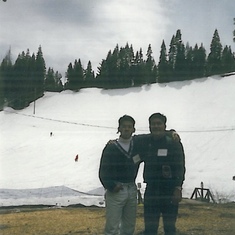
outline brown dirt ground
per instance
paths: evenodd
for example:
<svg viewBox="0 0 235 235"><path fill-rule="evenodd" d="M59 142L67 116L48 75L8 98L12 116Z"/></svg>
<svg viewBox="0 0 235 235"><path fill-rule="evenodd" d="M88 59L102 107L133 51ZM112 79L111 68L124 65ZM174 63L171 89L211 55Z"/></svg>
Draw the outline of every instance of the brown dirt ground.
<svg viewBox="0 0 235 235"><path fill-rule="evenodd" d="M30 207L4 208L0 208L0 234L3 235L75 235L79 234L88 235L102 235L105 221L105 209L103 208L78 206L78 207L55 208L43 207ZM202 203L196 202L192 203L190 200L184 200L180 205L179 214L177 222L178 235L235 235L235 203L223 204ZM136 234L140 234L144 227L143 220L143 206L139 204L137 216ZM163 235L162 224L160 222L159 234Z"/></svg>

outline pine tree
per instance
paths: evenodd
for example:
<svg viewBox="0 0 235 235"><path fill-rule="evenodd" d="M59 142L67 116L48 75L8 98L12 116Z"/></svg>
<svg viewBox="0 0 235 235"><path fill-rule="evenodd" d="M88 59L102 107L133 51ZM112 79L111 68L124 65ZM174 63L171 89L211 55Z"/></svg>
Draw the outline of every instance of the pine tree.
<svg viewBox="0 0 235 235"><path fill-rule="evenodd" d="M193 71L192 69L193 74L193 78L199 78L205 76L206 58L206 51L202 43L199 49L197 44L196 44L193 50Z"/></svg>
<svg viewBox="0 0 235 235"><path fill-rule="evenodd" d="M169 78L169 66L167 57L167 53L166 46L164 40L163 41L161 47L160 56L158 66L158 82L160 83L164 83L170 81L168 80Z"/></svg>
<svg viewBox="0 0 235 235"><path fill-rule="evenodd" d="M111 55L112 56L107 57L107 61L108 75L108 84L107 84L109 88L118 88L119 86L119 68L120 64L119 55L119 48L118 44L117 44Z"/></svg>
<svg viewBox="0 0 235 235"><path fill-rule="evenodd" d="M187 43L185 49L185 59L186 64L185 73L186 73L188 78L187 80L189 80L195 77L195 76L194 72L195 73L193 65L194 61L194 53L193 48L188 44L190 43ZM198 48L197 43L195 47Z"/></svg>
<svg viewBox="0 0 235 235"><path fill-rule="evenodd" d="M56 71L54 79L55 79L55 91L60 92L63 90L62 75L57 71Z"/></svg>
<svg viewBox="0 0 235 235"><path fill-rule="evenodd" d="M79 60L75 60L73 67L71 63L70 63L67 70L67 76L66 89L73 90L73 91L77 91L82 88L85 87L84 78L84 70L81 63L81 62L80 58Z"/></svg>
<svg viewBox="0 0 235 235"><path fill-rule="evenodd" d="M134 86L133 68L133 63L135 59L134 52L132 44L131 43L130 47L126 48L127 53L126 58L128 66L128 69L126 78L125 83L125 87L129 87Z"/></svg>
<svg viewBox="0 0 235 235"><path fill-rule="evenodd" d="M11 54L11 49L9 49L5 57L1 63L0 70L0 110L2 110L5 102L10 103L13 99L14 95L14 91L13 89L14 85L13 76L13 68Z"/></svg>
<svg viewBox="0 0 235 235"><path fill-rule="evenodd" d="M92 69L91 61L88 61L87 67L84 72L84 78L86 85L86 87L92 87L94 85L94 81L95 77L94 72Z"/></svg>
<svg viewBox="0 0 235 235"><path fill-rule="evenodd" d="M224 49L223 49L221 61L222 67L222 72L225 73L235 71L235 59L231 49L231 46L228 47L227 44Z"/></svg>
<svg viewBox="0 0 235 235"><path fill-rule="evenodd" d="M69 90L73 90L72 84L74 79L74 73L72 63L69 63L67 70L66 75L67 80L66 81L65 88Z"/></svg>
<svg viewBox="0 0 235 235"><path fill-rule="evenodd" d="M134 54L132 44L130 47L128 42L124 48L121 47L118 56L118 65L117 63L118 69L118 78L119 76L118 83L118 87L120 88L124 87L128 87L132 86L133 80L132 70L131 68L133 64L134 56Z"/></svg>
<svg viewBox="0 0 235 235"><path fill-rule="evenodd" d="M38 51L36 56L35 67L34 82L35 86L34 87L35 91L36 99L42 97L44 92L44 83L46 72L46 67L45 60L44 60L41 46L39 46Z"/></svg>
<svg viewBox="0 0 235 235"><path fill-rule="evenodd" d="M187 68L186 66L185 51L185 47L183 42L182 41L182 37L181 30L178 29L176 33L175 39L174 42L175 47L174 64L174 70L173 72L174 76L174 80L181 81L187 79L186 76L186 72Z"/></svg>
<svg viewBox="0 0 235 235"><path fill-rule="evenodd" d="M216 29L213 36L210 46L210 52L208 56L207 63L207 75L211 75L220 74L222 71L221 57L222 55L222 46L220 40L219 34L217 29Z"/></svg>
<svg viewBox="0 0 235 235"><path fill-rule="evenodd" d="M156 81L156 76L155 71L157 71L153 68L155 68L155 63L154 59L152 55L153 52L152 51L151 44L149 44L146 55L147 57L147 59L145 65L145 76L146 82L144 82L148 84L155 83Z"/></svg>
<svg viewBox="0 0 235 235"><path fill-rule="evenodd" d="M53 68L50 68L49 66L49 68L46 75L44 87L45 89L45 91L55 92L59 92L63 90L63 85L61 80L62 76L58 71L54 72Z"/></svg>
<svg viewBox="0 0 235 235"><path fill-rule="evenodd" d="M177 81L181 81L186 79L186 72L187 68L186 66L185 51L185 47L181 40L177 44L177 51L175 63L175 68L174 75L175 73L175 78Z"/></svg>
<svg viewBox="0 0 235 235"><path fill-rule="evenodd" d="M118 87L119 79L119 71L118 67L120 62L119 59L119 47L117 44L115 48L113 51L113 53L110 49L108 52L105 60L102 60L102 62L98 68L97 79L97 83L99 87L102 87L106 89L112 88L116 88Z"/></svg>
<svg viewBox="0 0 235 235"><path fill-rule="evenodd" d="M142 48L140 48L140 50L136 52L136 54L133 61L132 62L131 68L132 76L132 84L135 86L139 86L145 83L145 64L144 62Z"/></svg>
<svg viewBox="0 0 235 235"><path fill-rule="evenodd" d="M183 80L185 79L185 75L186 65L187 62L185 58L185 47L183 43L182 42L182 36L181 31L179 28L176 32L176 35L173 35L170 43L169 56L169 73L170 81Z"/></svg>
<svg viewBox="0 0 235 235"><path fill-rule="evenodd" d="M14 84L13 86L14 96L11 102L10 103L10 107L14 108L15 109L21 109L27 106L26 100L25 99L25 95L27 91L27 85L28 79L26 78L27 74L27 64L28 60L27 60L26 54L24 51L20 54L19 54L14 65L14 73L13 78ZM27 56L29 56L29 50L27 51L28 55Z"/></svg>
<svg viewBox="0 0 235 235"><path fill-rule="evenodd" d="M55 78L55 76L53 68L50 68L49 66L46 76L44 86L45 91L49 91L51 92L56 91Z"/></svg>
<svg viewBox="0 0 235 235"><path fill-rule="evenodd" d="M104 88L105 88L105 84L107 80L108 75L107 62L107 61L103 59L99 66L97 68L96 83L97 87Z"/></svg>
<svg viewBox="0 0 235 235"><path fill-rule="evenodd" d="M31 102L35 100L35 90L34 79L36 71L36 59L34 53L31 57L30 52L28 48L24 58L23 59L22 64L23 62L23 72L22 77L23 81L22 85L25 87L22 90L23 94L22 97L23 107L25 107L29 105L30 103Z"/></svg>
<svg viewBox="0 0 235 235"><path fill-rule="evenodd" d="M114 67L111 62L112 58L112 52L110 49L107 54L106 58L105 60L104 58L100 64L101 65L97 68L97 72L96 81L98 87L106 88L104 89L112 88L111 78L109 77L112 77L112 72L110 67L111 67L112 65L116 71L116 67Z"/></svg>
<svg viewBox="0 0 235 235"><path fill-rule="evenodd" d="M75 85L75 90L78 90L84 87L85 87L84 76L84 71L80 58L77 62L77 59L74 64L74 72L75 80L74 87Z"/></svg>
<svg viewBox="0 0 235 235"><path fill-rule="evenodd" d="M202 43L200 47L199 46L198 55L198 77L203 77L205 76L206 62L207 57L206 53L206 49L204 47Z"/></svg>
<svg viewBox="0 0 235 235"><path fill-rule="evenodd" d="M175 35L173 35L171 40L170 45L168 56L169 72L169 82L172 81L174 81L174 72L175 68L176 54L177 53L176 40Z"/></svg>

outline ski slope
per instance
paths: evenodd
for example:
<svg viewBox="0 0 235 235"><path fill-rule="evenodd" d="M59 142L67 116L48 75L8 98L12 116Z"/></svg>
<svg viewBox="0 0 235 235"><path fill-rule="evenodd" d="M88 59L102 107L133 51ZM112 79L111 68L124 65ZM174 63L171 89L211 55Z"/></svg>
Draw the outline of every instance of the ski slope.
<svg viewBox="0 0 235 235"><path fill-rule="evenodd" d="M184 184L183 197L190 197L195 187L199 187L202 181L205 188L209 188L217 199L235 200L235 183L232 179L235 174L235 116L235 75L223 77L217 76L189 81L147 85L141 87L122 89L106 90L95 88L83 89L76 93L71 91L64 91L60 93L53 93L47 92L44 96L23 110L17 111L7 107L0 114L0 199L0 205L45 204L56 204L67 205L76 203L100 205L103 200L102 194L103 190L98 178L98 169L102 150L109 139L117 139L117 119L124 114L132 115L136 121L136 134L148 133L148 117L155 112L160 112L168 116L167 128L177 130L184 146L186 158L186 179ZM94 196L90 197L65 193L71 189L84 193L93 192ZM45 196L45 188L55 190L55 187L60 187L60 191L50 197ZM142 182L142 165L136 182ZM28 196L20 196L23 189L27 189ZM35 188L40 192L36 195L30 192ZM78 153L78 161L74 160Z"/></svg>

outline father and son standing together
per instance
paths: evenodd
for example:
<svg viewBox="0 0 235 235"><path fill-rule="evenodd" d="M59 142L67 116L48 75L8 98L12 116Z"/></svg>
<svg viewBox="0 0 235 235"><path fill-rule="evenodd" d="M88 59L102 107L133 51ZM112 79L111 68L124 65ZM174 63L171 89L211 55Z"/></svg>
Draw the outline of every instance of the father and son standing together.
<svg viewBox="0 0 235 235"><path fill-rule="evenodd" d="M144 167L143 178L146 185L144 196L144 220L145 226L144 235L156 235L158 230L160 216L162 215L165 235L176 235L176 222L178 211L178 205L182 198L182 185L184 180L185 170L185 159L183 147L179 139L178 135L171 131L166 131L166 127L167 117L160 113L154 113L149 118L149 124L150 134L138 135L132 135L135 131L135 121L131 116L125 115L118 120L118 131L120 135L118 139L108 143L103 150L100 162L99 175L100 180L106 191L105 195L106 207L106 221L104 235L114 235L118 234L125 235L133 235L135 230L137 206L137 188L135 182L140 163L144 161Z"/></svg>

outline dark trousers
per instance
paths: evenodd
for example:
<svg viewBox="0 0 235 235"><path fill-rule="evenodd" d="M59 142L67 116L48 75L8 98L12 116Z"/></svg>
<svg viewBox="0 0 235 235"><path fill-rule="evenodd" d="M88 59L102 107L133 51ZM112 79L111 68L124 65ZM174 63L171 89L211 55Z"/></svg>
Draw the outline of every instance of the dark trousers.
<svg viewBox="0 0 235 235"><path fill-rule="evenodd" d="M156 235L158 230L160 217L162 214L165 235L175 235L176 233L176 228L175 226L178 213L178 205L173 205L171 202L171 195L170 191L166 191L168 192L164 194L161 190L156 189L156 187L147 185L145 192L144 199L144 213L145 231L144 235Z"/></svg>

